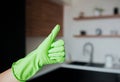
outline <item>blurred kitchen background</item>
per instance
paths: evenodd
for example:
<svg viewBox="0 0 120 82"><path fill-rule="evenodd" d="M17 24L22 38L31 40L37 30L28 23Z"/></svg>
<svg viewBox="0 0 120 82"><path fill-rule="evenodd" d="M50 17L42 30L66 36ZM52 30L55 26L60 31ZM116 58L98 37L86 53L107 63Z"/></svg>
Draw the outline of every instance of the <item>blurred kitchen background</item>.
<svg viewBox="0 0 120 82"><path fill-rule="evenodd" d="M48 35L54 27L56 24L60 24L61 28L61 29L56 39L63 39L65 42L66 59L64 63L62 64L47 65L31 79L30 78L29 82L37 81L54 81L52 82L58 81L81 82L120 82L120 0L19 0L15 1L9 1L8 8L6 9L8 14L7 16L4 15L7 19L4 25L3 26L3 30L1 30L2 40L0 53L1 51L0 64L1 65L0 72L1 72L9 68L13 62L26 55L37 47Z"/></svg>

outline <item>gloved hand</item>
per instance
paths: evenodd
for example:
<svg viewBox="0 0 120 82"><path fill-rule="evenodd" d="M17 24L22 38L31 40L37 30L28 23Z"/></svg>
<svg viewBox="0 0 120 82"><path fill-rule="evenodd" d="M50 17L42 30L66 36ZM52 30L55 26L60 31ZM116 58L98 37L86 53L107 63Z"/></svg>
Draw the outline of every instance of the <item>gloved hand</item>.
<svg viewBox="0 0 120 82"><path fill-rule="evenodd" d="M64 41L62 39L57 41L55 41L55 39L60 29L60 27L61 26L57 25L55 27L49 35L36 49L31 52L26 56L25 57L20 59L12 64L12 69L13 73L16 78L17 79L22 82L24 82L29 79L37 73L44 65L51 64L60 63L64 62L65 56Z"/></svg>

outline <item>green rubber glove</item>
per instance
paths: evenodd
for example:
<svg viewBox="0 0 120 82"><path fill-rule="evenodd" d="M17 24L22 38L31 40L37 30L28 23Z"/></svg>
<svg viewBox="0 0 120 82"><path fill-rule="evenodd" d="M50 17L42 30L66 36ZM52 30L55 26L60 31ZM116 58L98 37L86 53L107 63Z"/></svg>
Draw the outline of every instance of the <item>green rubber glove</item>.
<svg viewBox="0 0 120 82"><path fill-rule="evenodd" d="M65 56L64 41L62 39L55 41L55 39L60 29L60 27L61 26L57 25L55 27L49 35L36 49L31 52L26 56L25 57L20 59L12 64L12 69L13 73L16 78L17 79L21 82L25 82L26 81L36 74L44 65L51 64L60 63L64 62L65 58Z"/></svg>

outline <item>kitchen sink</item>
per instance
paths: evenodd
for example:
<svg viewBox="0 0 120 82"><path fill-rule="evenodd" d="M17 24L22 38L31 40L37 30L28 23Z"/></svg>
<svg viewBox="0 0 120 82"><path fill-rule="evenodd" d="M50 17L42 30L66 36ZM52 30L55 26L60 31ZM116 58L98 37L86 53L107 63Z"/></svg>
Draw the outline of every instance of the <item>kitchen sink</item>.
<svg viewBox="0 0 120 82"><path fill-rule="evenodd" d="M88 64L90 63L86 64L86 66L97 67L104 67L104 64L94 63Z"/></svg>
<svg viewBox="0 0 120 82"><path fill-rule="evenodd" d="M104 67L104 64L98 63L93 63L81 62L75 61L68 64L74 65L78 65L85 66L98 67Z"/></svg>
<svg viewBox="0 0 120 82"><path fill-rule="evenodd" d="M85 65L89 64L85 62L81 62L75 61L68 64L75 65Z"/></svg>

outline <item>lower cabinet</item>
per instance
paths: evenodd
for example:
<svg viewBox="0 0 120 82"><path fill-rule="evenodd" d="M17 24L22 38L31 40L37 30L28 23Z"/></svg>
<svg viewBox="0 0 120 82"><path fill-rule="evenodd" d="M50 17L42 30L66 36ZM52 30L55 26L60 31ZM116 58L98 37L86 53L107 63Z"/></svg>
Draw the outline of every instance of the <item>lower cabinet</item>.
<svg viewBox="0 0 120 82"><path fill-rule="evenodd" d="M38 82L42 82L49 81L56 82L61 81L66 82L64 81L71 82L120 82L118 75L118 74L105 73L101 72L96 72L90 71L80 70L72 69L64 68L60 68L58 69L57 69L49 73L42 76L36 78L29 81L27 82L36 82L34 81Z"/></svg>

